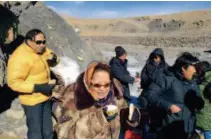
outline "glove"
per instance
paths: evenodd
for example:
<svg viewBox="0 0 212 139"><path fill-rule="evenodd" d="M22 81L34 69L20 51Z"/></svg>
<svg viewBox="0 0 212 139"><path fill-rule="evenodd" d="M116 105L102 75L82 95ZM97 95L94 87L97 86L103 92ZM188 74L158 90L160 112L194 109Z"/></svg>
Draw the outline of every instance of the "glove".
<svg viewBox="0 0 212 139"><path fill-rule="evenodd" d="M50 84L44 83L46 84L35 84L34 87L34 92L36 93L40 93L40 92L45 95L48 96L50 96L52 93L52 89L53 89L55 85L51 84Z"/></svg>
<svg viewBox="0 0 212 139"><path fill-rule="evenodd" d="M58 59L56 54L52 53L51 54L51 55L49 59L47 59L47 62L50 67L54 67L58 62Z"/></svg>
<svg viewBox="0 0 212 139"><path fill-rule="evenodd" d="M184 102L187 107L192 111L196 110L194 109L198 110L202 109L204 106L204 101L201 97L197 96L195 91L193 90L189 90L186 94L184 98Z"/></svg>
<svg viewBox="0 0 212 139"><path fill-rule="evenodd" d="M109 122L115 119L118 114L118 109L116 105L108 105L103 108L103 112L108 122Z"/></svg>

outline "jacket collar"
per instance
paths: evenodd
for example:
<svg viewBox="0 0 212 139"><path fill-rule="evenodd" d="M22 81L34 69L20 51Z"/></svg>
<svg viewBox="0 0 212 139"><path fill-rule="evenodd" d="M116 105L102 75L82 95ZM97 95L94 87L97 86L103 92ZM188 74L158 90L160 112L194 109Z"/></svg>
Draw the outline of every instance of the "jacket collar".
<svg viewBox="0 0 212 139"><path fill-rule="evenodd" d="M88 108L89 108L94 105L95 101L91 95L87 90L83 82L83 79L84 73L82 73L77 80L74 88L74 99L75 105L78 110L82 110ZM113 92L115 97L119 98L123 97L123 90L120 83L115 79L112 82L112 92Z"/></svg>
<svg viewBox="0 0 212 139"><path fill-rule="evenodd" d="M25 42L22 44L27 51L33 53L37 54L38 53L27 44Z"/></svg>

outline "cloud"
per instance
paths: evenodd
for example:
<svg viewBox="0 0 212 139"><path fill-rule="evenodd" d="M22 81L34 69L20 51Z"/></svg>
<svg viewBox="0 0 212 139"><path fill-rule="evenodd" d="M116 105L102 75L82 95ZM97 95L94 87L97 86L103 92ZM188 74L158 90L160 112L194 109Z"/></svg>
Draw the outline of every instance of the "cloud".
<svg viewBox="0 0 212 139"><path fill-rule="evenodd" d="M120 15L119 14L117 11L113 11L105 10L103 11L96 11L91 14L91 17L88 18L116 18Z"/></svg>

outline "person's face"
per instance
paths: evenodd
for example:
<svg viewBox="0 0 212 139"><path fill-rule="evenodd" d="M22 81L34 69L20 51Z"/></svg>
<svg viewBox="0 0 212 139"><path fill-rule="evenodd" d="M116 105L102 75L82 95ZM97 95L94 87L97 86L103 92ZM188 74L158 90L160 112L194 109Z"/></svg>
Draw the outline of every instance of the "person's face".
<svg viewBox="0 0 212 139"><path fill-rule="evenodd" d="M153 62L160 63L161 61L161 60L160 56L156 55L155 55L153 60L155 61Z"/></svg>
<svg viewBox="0 0 212 139"><path fill-rule="evenodd" d="M188 80L192 80L193 77L196 72L196 70L194 66L192 65L190 65L186 70L183 66L182 69L184 77Z"/></svg>
<svg viewBox="0 0 212 139"><path fill-rule="evenodd" d="M46 45L46 41L45 36L41 33L37 34L34 38L34 40L28 40L28 43L32 49L36 51L37 53L42 54L44 52L45 52Z"/></svg>
<svg viewBox="0 0 212 139"><path fill-rule="evenodd" d="M91 92L96 94L93 95L98 97L97 98L97 99L101 99L105 98L108 94L110 90L110 85L111 81L110 80L110 76L108 72L104 71L96 71L93 75L91 82L91 88L89 88L93 91Z"/></svg>
<svg viewBox="0 0 212 139"><path fill-rule="evenodd" d="M123 55L119 57L122 61L125 61L127 58L127 54L126 53L124 54Z"/></svg>
<svg viewBox="0 0 212 139"><path fill-rule="evenodd" d="M5 44L8 44L12 42L12 40L13 42L15 37L14 36L14 31L12 27L8 30L8 37L6 39Z"/></svg>

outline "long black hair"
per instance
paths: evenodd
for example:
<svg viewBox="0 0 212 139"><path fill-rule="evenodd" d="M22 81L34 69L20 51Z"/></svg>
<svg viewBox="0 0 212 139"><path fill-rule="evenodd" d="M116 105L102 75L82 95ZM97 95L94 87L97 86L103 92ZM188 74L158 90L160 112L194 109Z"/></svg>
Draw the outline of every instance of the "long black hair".
<svg viewBox="0 0 212 139"><path fill-rule="evenodd" d="M15 14L10 11L10 10L5 7L1 5L0 6L0 44L4 44L6 40L6 39L8 36L8 31L12 26L14 33L15 37L16 36L18 32L18 25L19 21Z"/></svg>

